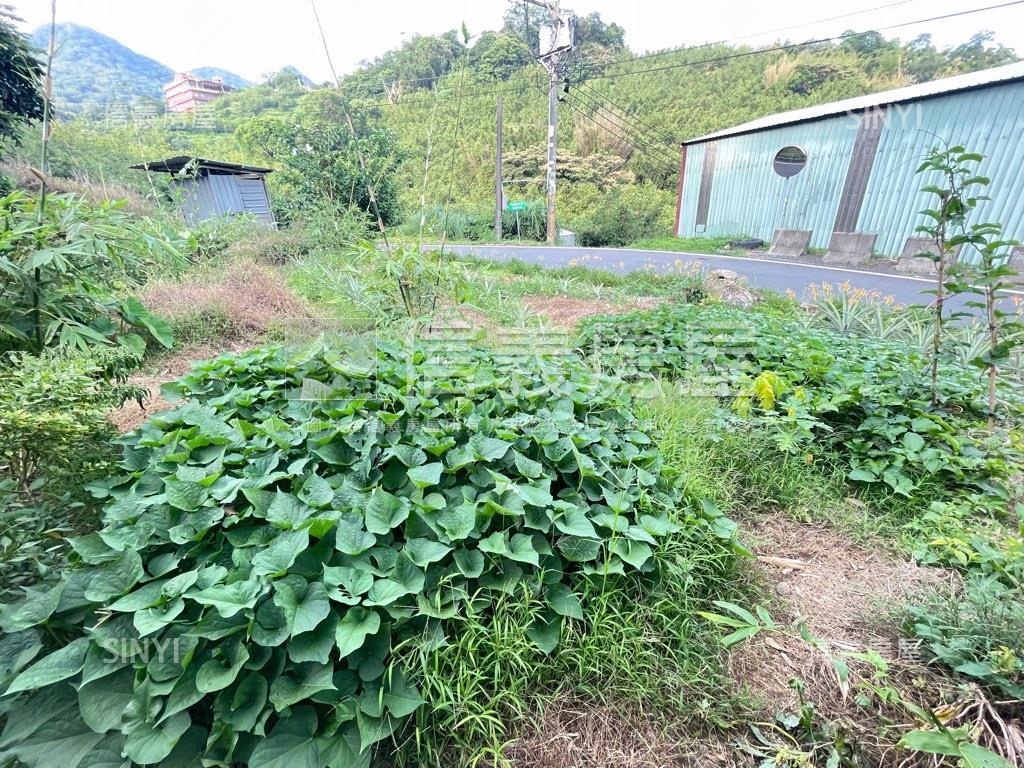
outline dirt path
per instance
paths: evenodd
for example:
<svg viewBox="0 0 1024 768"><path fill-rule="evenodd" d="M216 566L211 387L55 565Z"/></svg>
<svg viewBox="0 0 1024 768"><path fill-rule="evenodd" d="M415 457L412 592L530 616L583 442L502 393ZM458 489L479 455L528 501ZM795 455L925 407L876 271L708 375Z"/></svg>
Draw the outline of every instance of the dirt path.
<svg viewBox="0 0 1024 768"><path fill-rule="evenodd" d="M779 515L754 517L743 522L744 539L756 556L752 574L771 593L766 606L778 624L793 627L803 624L811 634L836 653L862 653L872 650L894 666L913 662L913 648L900 638L898 606L954 577L941 569L925 568L884 549L860 547L827 525L795 522ZM763 702L767 710L795 705L797 697L787 682L796 675L818 687L810 692L825 700L843 699L830 659L802 639L781 633L769 633L738 647L729 657L730 674L739 687Z"/></svg>
<svg viewBox="0 0 1024 768"><path fill-rule="evenodd" d="M792 711L799 702L788 681L796 677L804 681L806 698L814 703L821 721L841 721L877 766L898 764L890 742L876 738L884 723L870 710L856 706L854 692L844 693L828 655L799 637L795 627L802 622L831 654L877 651L891 666L889 684L897 686L911 700L922 696L910 681L933 677L907 657L899 639L897 607L915 594L941 585L951 577L941 570L923 568L891 552L859 546L826 525L795 522L780 515L747 517L741 524L743 542L755 555L748 575L766 591L765 604L781 630L763 633L733 649L727 656L727 670L734 691L750 708L732 734L693 733L691 727L660 729L651 720L577 702L557 701L514 745L510 753L517 768L689 768L754 766L762 762L736 746L752 738L743 719L771 724L780 710ZM851 660L850 684L871 674L871 668ZM934 687L927 696L939 696Z"/></svg>
<svg viewBox="0 0 1024 768"><path fill-rule="evenodd" d="M568 328L575 327L584 319L591 316L623 314L642 309L651 309L667 300L659 297L641 297L625 303L615 303L607 301L575 298L565 296L531 295L523 298L524 305L533 313L542 317L546 322L557 327Z"/></svg>
<svg viewBox="0 0 1024 768"><path fill-rule="evenodd" d="M160 392L161 385L175 380L186 374L196 362L230 352L240 352L252 347L255 342L235 339L222 341L216 344L208 344L190 347L175 351L158 359L144 369L129 377L129 383L142 387L149 392L149 396L144 398L142 406L134 401L127 402L109 414L108 418L117 428L119 432L124 433L136 428L153 414L174 407L175 404L165 399Z"/></svg>

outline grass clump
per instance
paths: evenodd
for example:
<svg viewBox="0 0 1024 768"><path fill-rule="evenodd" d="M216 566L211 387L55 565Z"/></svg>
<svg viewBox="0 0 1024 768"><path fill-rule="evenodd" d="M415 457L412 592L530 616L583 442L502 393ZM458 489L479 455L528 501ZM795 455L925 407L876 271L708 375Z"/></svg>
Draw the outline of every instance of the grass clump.
<svg viewBox="0 0 1024 768"><path fill-rule="evenodd" d="M1024 590L1019 583L1008 584L994 576L974 574L967 578L962 589L935 595L919 604L909 606L907 614L907 630L922 642L925 654L928 659L978 683L996 697L1017 700L1017 710L1024 695Z"/></svg>
<svg viewBox="0 0 1024 768"><path fill-rule="evenodd" d="M730 250L729 243L740 238L727 236L721 237L684 237L661 236L649 238L639 239L629 244L629 248L641 250L654 250L691 253L704 253L711 254L727 252Z"/></svg>
<svg viewBox="0 0 1024 768"><path fill-rule="evenodd" d="M277 324L299 322L309 318L310 311L306 303L293 293L280 275L268 268L247 260L239 260L224 266L210 267L190 273L185 279L151 281L141 292L142 301L170 325L180 346L198 345L226 340L252 339L261 336Z"/></svg>

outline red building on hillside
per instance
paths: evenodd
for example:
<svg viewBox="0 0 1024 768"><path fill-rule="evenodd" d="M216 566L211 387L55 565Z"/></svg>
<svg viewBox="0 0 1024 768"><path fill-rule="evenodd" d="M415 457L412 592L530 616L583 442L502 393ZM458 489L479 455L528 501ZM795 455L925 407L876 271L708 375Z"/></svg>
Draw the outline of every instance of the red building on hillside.
<svg viewBox="0 0 1024 768"><path fill-rule="evenodd" d="M220 96L234 90L219 79L208 80L199 78L189 73L178 73L172 82L163 87L167 111L181 113L194 111L202 105Z"/></svg>

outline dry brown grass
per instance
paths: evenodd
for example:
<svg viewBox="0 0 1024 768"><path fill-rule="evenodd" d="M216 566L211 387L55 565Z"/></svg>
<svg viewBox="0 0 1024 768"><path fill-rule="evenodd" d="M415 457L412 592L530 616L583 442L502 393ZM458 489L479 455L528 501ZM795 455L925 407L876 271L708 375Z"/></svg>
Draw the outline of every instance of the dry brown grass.
<svg viewBox="0 0 1024 768"><path fill-rule="evenodd" d="M897 607L923 592L938 587L957 576L939 569L925 568L876 547L871 550L861 547L828 526L794 522L780 515L750 517L742 522L748 544L757 557L754 575L772 596L767 607L784 632L763 633L732 650L727 661L729 675L737 689L758 703L764 722L771 722L778 711L795 711L799 699L788 683L793 677L804 681L806 699L813 702L822 719L842 724L875 765L901 765L910 755L893 747L902 733L915 725L901 708L873 704L866 707L856 704L857 687L874 681L875 667L847 655L876 651L889 667L884 685L895 687L903 698L924 707L937 707L956 698L955 685L947 678L914 661L905 643L901 650ZM849 680L842 684L831 657L840 655L849 666ZM819 648L802 639L795 630L802 623L819 643Z"/></svg>
<svg viewBox="0 0 1024 768"><path fill-rule="evenodd" d="M145 305L176 326L194 322L216 324L217 337L228 339L254 339L276 325L311 318L311 310L305 301L295 295L277 272L251 262L236 261L222 271L210 271L201 277L190 276L187 281L155 281L147 284L140 298Z"/></svg>
<svg viewBox="0 0 1024 768"><path fill-rule="evenodd" d="M174 405L160 396L160 386L185 374L195 362L229 352L240 352L254 345L270 330L303 339L324 330L324 322L314 317L308 304L293 293L276 270L247 261L236 261L220 272L211 268L200 276L190 275L185 281L155 281L147 284L140 298L146 306L168 320L175 328L177 346L172 353L158 359L145 370L131 376L131 382L150 391L142 407L131 401L110 414L110 419L121 432L138 427L152 413L170 408Z"/></svg>
<svg viewBox="0 0 1024 768"><path fill-rule="evenodd" d="M714 736L694 735L668 730L623 706L611 706L568 698L562 698L549 703L510 748L507 754L512 764L520 768L687 768L701 766L729 768L739 765L724 742Z"/></svg>
<svg viewBox="0 0 1024 768"><path fill-rule="evenodd" d="M45 173L47 190L51 193L60 194L75 194L94 204L109 201L121 201L128 212L140 215L150 215L156 211L155 204L143 196L135 189L126 185L114 183L99 183L93 180L57 177ZM19 161L11 160L0 165L0 170L13 178L17 187L31 193L37 193L39 189L39 178L29 164Z"/></svg>

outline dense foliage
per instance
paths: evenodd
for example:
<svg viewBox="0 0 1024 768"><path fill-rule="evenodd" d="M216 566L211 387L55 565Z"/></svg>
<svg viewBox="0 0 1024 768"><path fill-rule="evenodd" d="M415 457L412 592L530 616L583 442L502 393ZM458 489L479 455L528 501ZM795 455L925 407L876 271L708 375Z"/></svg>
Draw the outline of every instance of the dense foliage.
<svg viewBox="0 0 1024 768"><path fill-rule="evenodd" d="M823 451L843 457L851 481L889 489L906 498L931 486L939 492L966 489L989 495L994 506L1004 504L1010 495L1006 485L1018 454L1002 432L991 438L982 431L987 414L986 390L974 369L951 362L941 368L938 403L932 405L927 358L901 343L839 336L807 327L796 321L726 308L667 306L608 322L592 321L584 333L584 348L610 369L633 375L678 378L693 384L692 394L725 399L737 416L770 426L780 449L813 459ZM1016 418L1024 405L1011 386L1006 387L1004 404Z"/></svg>
<svg viewBox="0 0 1024 768"><path fill-rule="evenodd" d="M680 498L647 434L638 430L622 384L557 360L504 361L479 351L436 357L386 344L356 364L348 352L263 350L204 363L175 388L193 399L174 411L158 415L126 442L123 472L97 489L110 497L101 531L72 541L81 563L57 585L33 591L2 614L8 721L0 741L0 751L31 765L98 765L105 756L123 754L138 764L182 765L202 756L219 764L247 763L251 768L367 765L375 745L395 732L424 702L401 656L444 647L452 620L468 611L479 613L502 594L526 590L537 597L527 634L542 652L555 649L567 623L586 625L587 609L578 596L587 581L652 569L654 548L673 529ZM66 643L44 656L41 631Z"/></svg>
<svg viewBox="0 0 1024 768"><path fill-rule="evenodd" d="M1024 697L1024 592L1020 583L1007 584L992 576L972 576L966 580L963 591L926 601L909 609L908 630L923 642L927 655L961 675L995 691L997 695L1019 700Z"/></svg>
<svg viewBox="0 0 1024 768"><path fill-rule="evenodd" d="M94 506L81 486L112 471L117 456L111 441L115 434L106 414L127 399L145 394L126 382L126 374L136 362L133 353L123 349L91 349L87 354L58 348L39 355L12 353L0 355L0 432L4 437L0 450L0 603L14 597L15 588L48 575L66 551L65 537L95 523L91 515Z"/></svg>
<svg viewBox="0 0 1024 768"><path fill-rule="evenodd" d="M9 14L6 6L0 6L0 142L10 139L17 140L20 126L26 121L41 118L43 113L42 68L28 40L18 32L14 25L14 19Z"/></svg>
<svg viewBox="0 0 1024 768"><path fill-rule="evenodd" d="M396 167L400 157L391 134L386 128L362 122L349 126L351 108L339 93L319 92L305 99L289 120L272 117L259 117L245 123L238 130L238 136L243 145L269 158L282 168L271 177L276 205L286 220L312 215L316 212L337 216L350 209L362 211L376 219L378 212L385 225L397 223L400 214Z"/></svg>
<svg viewBox="0 0 1024 768"><path fill-rule="evenodd" d="M601 212L620 190L630 195L634 184L654 185L667 197L676 191L679 141L765 115L1013 61L1013 53L982 34L961 46L939 49L926 36L904 44L873 33L782 52L717 45L660 53L651 61L633 56L623 45L623 29L592 14L580 20L581 47L571 66L559 122L560 182L560 226L579 232L592 231L592 242L615 240L598 231ZM392 185L410 226L418 221L421 208L443 205L457 215L474 217L493 206L495 100L499 94L504 98L506 175L508 199L542 202L546 135L546 76L529 55L544 11L511 5L503 30L475 35L468 44L458 31L434 37L417 36L341 80L340 87L371 157L386 131L392 179L369 173L376 183ZM105 122L103 131L84 121L57 126L52 143L56 169L107 183L115 179L152 194L154 186L140 172L127 170L128 163L186 153L248 163L267 162L286 171L315 157L291 158L281 148L311 146L345 155L344 121L335 111L310 134L309 116L330 99L333 88L313 88L298 73L281 73L265 82L221 97L188 119L144 119L140 109ZM250 121L279 120L272 143L253 142ZM271 174L275 201L290 204L295 185L280 183ZM640 233L641 237L667 234L666 218L652 215L650 222L664 229ZM318 174L337 172L325 161Z"/></svg>
<svg viewBox="0 0 1024 768"><path fill-rule="evenodd" d="M148 270L182 266L186 242L175 231L154 222L139 222L115 204L92 205L72 196L49 196L44 202L17 192L0 199L0 350L23 349L37 353L51 345L80 348L116 342L135 351L140 358L146 347L145 333L167 348L172 344L170 329L135 299L123 297L127 288L138 283Z"/></svg>

